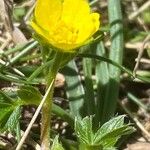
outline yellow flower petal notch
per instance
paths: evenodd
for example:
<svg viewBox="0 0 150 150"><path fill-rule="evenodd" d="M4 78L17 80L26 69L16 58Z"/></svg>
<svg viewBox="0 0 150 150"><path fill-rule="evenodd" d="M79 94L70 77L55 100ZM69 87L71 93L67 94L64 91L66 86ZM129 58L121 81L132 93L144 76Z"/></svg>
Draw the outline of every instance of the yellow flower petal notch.
<svg viewBox="0 0 150 150"><path fill-rule="evenodd" d="M100 23L99 20L99 14L97 13L92 13L90 9L90 7L87 0L37 0L37 2L34 13L34 16L30 24L37 34L38 34L53 46L65 52L70 52L79 47L85 44L99 28Z"/></svg>

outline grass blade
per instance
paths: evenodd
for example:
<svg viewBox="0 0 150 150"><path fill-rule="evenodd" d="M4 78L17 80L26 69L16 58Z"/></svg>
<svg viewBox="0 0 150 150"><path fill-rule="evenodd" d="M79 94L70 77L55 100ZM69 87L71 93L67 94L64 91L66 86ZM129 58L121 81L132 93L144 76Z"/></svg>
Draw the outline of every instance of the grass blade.
<svg viewBox="0 0 150 150"><path fill-rule="evenodd" d="M111 42L111 46L109 56L110 59L121 65L122 64L123 50L124 41L123 38L123 29L122 18L121 5L121 1L119 0L109 0L108 3L108 9L110 28ZM105 103L106 104L104 107L104 118L105 118L104 122L108 121L113 115L114 115L118 98L119 86L120 75L121 71L116 67L112 65L109 65L109 73L110 77L109 84L109 88L108 97Z"/></svg>
<svg viewBox="0 0 150 150"><path fill-rule="evenodd" d="M98 61L96 64L96 74L97 90L97 101L96 114L96 118L95 122L97 126L99 123L100 122L104 122L102 121L106 119L103 118L104 116L103 112L104 113L105 113L104 106L106 105L105 103L107 102L108 90L109 74L108 66L107 62L102 61ZM105 57L106 53L105 55L105 50L103 42L99 42L101 43L98 43L96 50L96 54L101 56Z"/></svg>
<svg viewBox="0 0 150 150"><path fill-rule="evenodd" d="M71 60L63 70L64 75L65 73L66 84L67 88L66 89L67 98L69 99L69 103L71 114L71 115L80 117L83 116L83 115L85 111L83 107L84 103L84 90L82 85L80 76L79 76L77 67L74 60L72 60L72 62Z"/></svg>
<svg viewBox="0 0 150 150"><path fill-rule="evenodd" d="M94 60L87 58L83 58L83 69L85 80L84 79L85 83L85 87L84 85L85 93L85 98L84 96L85 103L87 110L86 114L88 115L92 115L95 114L95 102L94 91L93 87L92 72L92 61ZM89 47L89 50L85 52L90 53L92 52L91 49L93 47Z"/></svg>

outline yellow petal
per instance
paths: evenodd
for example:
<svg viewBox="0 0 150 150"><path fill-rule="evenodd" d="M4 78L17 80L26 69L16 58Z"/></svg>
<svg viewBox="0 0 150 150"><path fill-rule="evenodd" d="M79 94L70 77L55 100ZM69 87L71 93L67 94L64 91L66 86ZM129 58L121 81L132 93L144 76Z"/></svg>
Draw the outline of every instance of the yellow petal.
<svg viewBox="0 0 150 150"><path fill-rule="evenodd" d="M30 24L31 26L35 31L38 35L42 37L48 41L49 38L47 37L49 36L47 31L46 31L41 28L40 29L40 25L39 27L35 22L31 21Z"/></svg>
<svg viewBox="0 0 150 150"><path fill-rule="evenodd" d="M54 27L57 22L60 18L62 9L62 0L37 0L36 6L35 9L35 15L34 13L36 20L37 24L38 24L44 28L45 29L49 30Z"/></svg>
<svg viewBox="0 0 150 150"><path fill-rule="evenodd" d="M89 16L85 17L85 21L84 19L81 23L80 21L80 26L79 30L77 43L82 43L91 37L99 28L100 23L99 20L99 14L97 13L91 13Z"/></svg>
<svg viewBox="0 0 150 150"><path fill-rule="evenodd" d="M62 20L66 23L72 25L76 24L74 23L79 21L83 18L88 14L90 13L90 8L88 3L87 0L64 0L62 14Z"/></svg>
<svg viewBox="0 0 150 150"><path fill-rule="evenodd" d="M99 27L99 14L90 12L90 8L87 0L37 0L37 4L35 10L34 17L35 17L31 23L31 25L36 32L46 40L50 44L56 47L65 51L70 51L70 52L74 49L85 44L98 29Z"/></svg>

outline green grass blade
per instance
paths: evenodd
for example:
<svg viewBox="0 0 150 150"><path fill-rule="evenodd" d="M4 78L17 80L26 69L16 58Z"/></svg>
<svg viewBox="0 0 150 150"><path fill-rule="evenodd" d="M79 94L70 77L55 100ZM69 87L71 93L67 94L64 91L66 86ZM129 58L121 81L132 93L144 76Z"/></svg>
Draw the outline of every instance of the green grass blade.
<svg viewBox="0 0 150 150"><path fill-rule="evenodd" d="M84 88L85 92L85 95L84 99L86 107L87 108L86 115L91 115L95 114L95 102L94 91L93 87L92 72L92 59L87 58L83 58L83 69L85 80L84 78L85 84ZM92 52L91 48L93 47L89 47L89 50L85 52L87 53L91 53Z"/></svg>
<svg viewBox="0 0 150 150"><path fill-rule="evenodd" d="M31 74L27 80L29 82L30 82L35 78L46 68L51 66L52 62L52 60L49 61L39 67Z"/></svg>
<svg viewBox="0 0 150 150"><path fill-rule="evenodd" d="M6 65L13 64L16 62L22 57L30 51L37 46L38 42L36 41L33 42L29 45L26 47L24 48L26 49L24 49L18 54L10 60L10 62Z"/></svg>
<svg viewBox="0 0 150 150"><path fill-rule="evenodd" d="M84 90L82 85L80 76L79 76L77 67L74 60L72 60L72 62L71 60L63 70L63 72L65 76L66 82L66 87L67 85L66 91L67 97L69 101L69 104L71 115L81 117L85 112L84 107L83 109L84 103Z"/></svg>
<svg viewBox="0 0 150 150"><path fill-rule="evenodd" d="M81 57L94 58L100 61L103 61L113 65L124 72L126 72L126 73L134 78L134 76L132 72L128 69L121 65L112 60L101 56L90 54L80 54L77 56Z"/></svg>
<svg viewBox="0 0 150 150"><path fill-rule="evenodd" d="M0 79L7 81L16 83L20 83L21 85L21 83L28 84L38 84L34 82L30 82L30 83L24 80L22 80L18 78L14 78L14 76L7 76L1 73L0 74Z"/></svg>
<svg viewBox="0 0 150 150"><path fill-rule="evenodd" d="M14 53L18 51L22 51L24 49L34 41L30 41L32 42L28 42L24 44L18 45L13 48L11 48L2 52L0 52L0 58L4 57L8 57L7 56Z"/></svg>
<svg viewBox="0 0 150 150"><path fill-rule="evenodd" d="M128 99L132 101L140 107L147 111L148 111L148 107L141 101L139 100L141 99L139 99L134 95L132 93L128 92L127 95L128 98L130 98Z"/></svg>
<svg viewBox="0 0 150 150"><path fill-rule="evenodd" d="M95 122L97 126L100 123L98 122L103 122L103 118L104 114L103 113L105 112L104 107L106 105L105 102L107 102L108 90L109 74L108 66L107 62L102 61L98 61L96 64L96 74L97 90L97 102ZM98 43L96 51L96 54L101 56L105 57L105 55L106 55L104 46L103 42L99 42L101 43Z"/></svg>
<svg viewBox="0 0 150 150"><path fill-rule="evenodd" d="M109 58L119 64L122 64L123 50L124 41L123 38L123 29L122 18L121 5L121 1L119 0L109 0L108 3L108 9L110 28L111 42L111 46L109 56ZM111 118L114 114L116 109L117 99L118 101L119 83L121 70L116 67L112 65L109 65L109 76L110 74L108 98L105 103L104 110L105 110L104 115L105 120L103 121L105 122Z"/></svg>
<svg viewBox="0 0 150 150"><path fill-rule="evenodd" d="M144 82L145 83L150 83L150 78L148 77L143 76L145 75L142 76L138 74L137 73L135 77L133 73L133 72L123 66L112 60L101 56L90 54L81 54L81 53L77 55L80 57L94 58L100 61L103 61L113 65L122 71L127 73L128 75L132 77L132 79L139 79L139 80Z"/></svg>

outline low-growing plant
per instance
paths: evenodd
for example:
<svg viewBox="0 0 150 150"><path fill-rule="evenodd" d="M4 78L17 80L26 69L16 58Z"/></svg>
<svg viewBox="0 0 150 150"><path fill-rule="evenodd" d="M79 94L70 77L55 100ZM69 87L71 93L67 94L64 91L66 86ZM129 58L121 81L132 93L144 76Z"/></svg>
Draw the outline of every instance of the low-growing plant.
<svg viewBox="0 0 150 150"><path fill-rule="evenodd" d="M41 126L40 145L42 150L49 150L51 146L51 150L62 150L66 149L75 150L112 150L117 148L116 144L120 138L124 135L130 134L136 130L132 127L130 123L126 124L124 122L125 115L115 116L116 108L118 96L121 70L127 73L132 80L135 77L145 82L149 82L150 80L137 74L136 76L128 69L122 66L123 48L124 43L123 36L123 26L120 0L109 0L108 3L109 25L110 25L109 30L111 38L111 47L107 56L103 41L104 34L101 30L100 25L99 14L92 12L88 3L86 0L38 0L32 17L30 21L31 30L34 30L33 38L38 41L32 41L15 51L21 51L11 60L9 64L0 66L2 73L0 73L0 77L6 80L19 84L17 92L8 92L0 91L0 132L8 131L14 134L18 142L16 150L20 150L31 129L33 124L40 112L41 112ZM9 72L9 76L5 76L11 68L10 65L15 64L19 59L24 58L22 61L33 59L23 57L36 46L40 49L40 54L35 55L37 60L42 60L40 66L32 66L31 72L23 77ZM59 71L64 74L66 82L66 88L65 90L69 105L69 110L66 110L53 103L53 95L56 76ZM51 126L52 113L59 117L69 125L72 129L72 136L75 137L74 140L63 137L56 132L53 133ZM22 113L21 109L25 106L35 106L37 109L27 129L21 138L21 133L20 120ZM82 63L84 80L81 80L81 76L75 60L77 57L82 58L78 61ZM37 87L43 80L46 87L45 93L43 96ZM96 77L95 81L92 79L93 73ZM53 141L50 147L51 139Z"/></svg>

